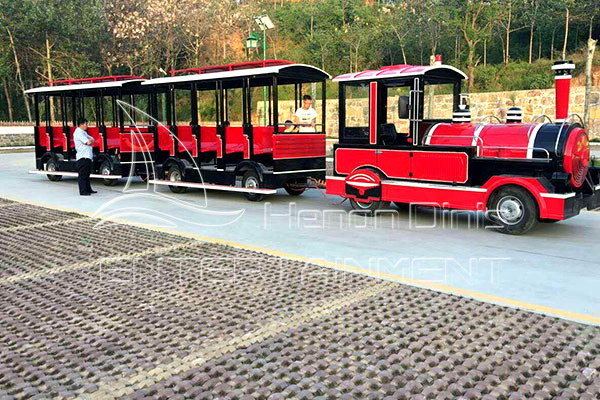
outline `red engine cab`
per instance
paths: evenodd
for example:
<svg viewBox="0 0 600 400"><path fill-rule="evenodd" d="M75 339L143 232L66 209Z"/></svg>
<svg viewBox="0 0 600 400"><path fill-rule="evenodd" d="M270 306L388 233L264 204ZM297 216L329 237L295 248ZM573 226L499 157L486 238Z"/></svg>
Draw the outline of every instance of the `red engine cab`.
<svg viewBox="0 0 600 400"><path fill-rule="evenodd" d="M443 208L483 211L501 232L513 234L525 233L539 221L556 221L577 215L582 208L594 209L600 207L600 171L589 166L589 142L583 123L574 122L575 116L565 116L564 99L559 100L561 121L554 123L543 123L539 118L528 124L523 124L520 109L510 109L506 123L472 122L470 112L461 95L461 85L466 75L454 67L439 64L430 66L399 65L339 76L333 79L339 83L339 144L334 146L333 176L327 176L327 193L349 198L353 208L371 215L391 202L427 205ZM556 80L562 84L559 93L568 95L564 78ZM565 66L557 64L553 69L564 77Z"/></svg>

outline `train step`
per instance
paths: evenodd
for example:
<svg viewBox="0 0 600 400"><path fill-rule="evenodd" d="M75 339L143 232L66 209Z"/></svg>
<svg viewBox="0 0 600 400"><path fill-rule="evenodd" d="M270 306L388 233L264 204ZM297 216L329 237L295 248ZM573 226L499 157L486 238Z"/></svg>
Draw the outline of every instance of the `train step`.
<svg viewBox="0 0 600 400"><path fill-rule="evenodd" d="M227 191L241 192L246 193L269 194L276 194L277 190L275 189L265 189L257 188L253 189L224 185L220 185L204 183L188 182L174 182L167 180L150 180L149 183L158 185L173 186L177 186L193 188L216 190Z"/></svg>
<svg viewBox="0 0 600 400"><path fill-rule="evenodd" d="M73 177L78 177L78 172L56 171L33 170L28 171L29 174L48 175L55 175ZM123 177L120 175L110 175L94 174L90 174L90 178L109 179L119 179Z"/></svg>

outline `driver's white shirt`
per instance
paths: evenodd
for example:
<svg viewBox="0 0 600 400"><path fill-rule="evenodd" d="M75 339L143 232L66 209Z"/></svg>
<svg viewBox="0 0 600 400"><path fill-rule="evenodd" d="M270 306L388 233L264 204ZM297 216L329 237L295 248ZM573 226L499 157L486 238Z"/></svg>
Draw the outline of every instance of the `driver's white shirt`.
<svg viewBox="0 0 600 400"><path fill-rule="evenodd" d="M310 106L307 110L301 107L297 109L295 114L297 117L300 124L307 124L307 125L311 124L313 120L315 120L317 116L317 112ZM315 132L315 128L311 126L299 126L299 132Z"/></svg>

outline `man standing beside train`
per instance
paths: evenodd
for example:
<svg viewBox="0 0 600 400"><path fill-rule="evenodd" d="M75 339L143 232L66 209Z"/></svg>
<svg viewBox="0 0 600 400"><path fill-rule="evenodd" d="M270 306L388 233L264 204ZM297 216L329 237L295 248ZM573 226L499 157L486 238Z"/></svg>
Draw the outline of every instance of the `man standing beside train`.
<svg viewBox="0 0 600 400"><path fill-rule="evenodd" d="M88 196L96 192L91 188L90 177L92 166L93 153L92 146L95 140L86 132L88 127L88 121L84 118L80 118L78 121L78 126L74 132L73 136L76 152L76 165L78 173L78 183L80 196Z"/></svg>

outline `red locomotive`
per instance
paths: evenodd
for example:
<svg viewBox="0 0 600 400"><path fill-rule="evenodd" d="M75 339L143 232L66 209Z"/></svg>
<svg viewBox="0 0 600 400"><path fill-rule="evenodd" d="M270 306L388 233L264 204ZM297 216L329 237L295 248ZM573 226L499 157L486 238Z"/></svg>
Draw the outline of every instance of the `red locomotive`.
<svg viewBox="0 0 600 400"><path fill-rule="evenodd" d="M600 208L600 168L589 166L590 151L587 134L579 117L568 114L571 62L558 62L553 66L556 76L556 123L538 118L524 125L520 108L509 109L505 123L484 120L474 124L460 86L467 76L456 68L438 63L432 66L397 65L334 77L339 84L339 144L334 146L333 176L327 177L327 193L349 198L355 209L371 215L391 202L430 205L444 208L484 211L502 233L520 234L529 231L537 221L554 222L577 215L582 208ZM95 139L94 172L108 184L115 184L119 177L137 175L180 192L192 187L243 192L252 201L283 187L292 195L302 194L309 178L320 179L325 176L325 81L330 75L315 67L278 60L256 62L174 71L170 77L147 80L133 75L65 81L26 91L35 96L36 125L35 132L37 173L58 181L62 175L76 175L71 122L84 115L93 121L88 131ZM293 111L283 111L280 102L282 92L292 96L296 110L308 83L316 93L316 84L321 84L321 124L313 124L309 132L288 130L285 124ZM61 126L51 126L49 98L53 99ZM255 105L263 99L262 119ZM123 104L134 106L124 113Z"/></svg>
<svg viewBox="0 0 600 400"><path fill-rule="evenodd" d="M467 76L456 68L438 63L432 66L395 65L367 71L342 75L333 79L339 83L340 121L339 144L334 146L334 174L327 177L327 193L349 198L354 209L371 215L391 202L431 205L444 208L484 211L502 233L519 234L527 232L539 221L553 222L577 215L582 208L595 209L600 207L599 168L589 167L590 152L588 138L582 122L568 112L570 73L574 66L571 62L558 62L553 66L556 76L556 123L546 122L538 118L529 124L521 123L520 110L510 109L505 123L472 123L469 109L461 95L461 83ZM368 104L358 104L356 98L368 98ZM448 99L442 104L435 99Z"/></svg>

